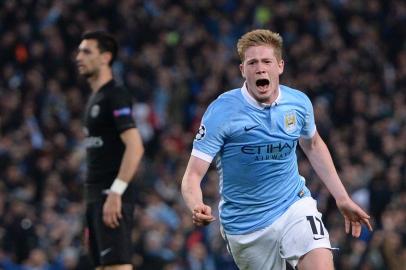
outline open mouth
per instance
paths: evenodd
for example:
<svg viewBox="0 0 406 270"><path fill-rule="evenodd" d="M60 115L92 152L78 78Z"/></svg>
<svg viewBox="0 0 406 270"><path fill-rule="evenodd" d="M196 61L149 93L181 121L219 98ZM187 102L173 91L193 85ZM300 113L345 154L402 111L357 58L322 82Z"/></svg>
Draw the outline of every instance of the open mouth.
<svg viewBox="0 0 406 270"><path fill-rule="evenodd" d="M260 79L256 80L256 86L259 87L267 87L270 83L271 82L267 79Z"/></svg>

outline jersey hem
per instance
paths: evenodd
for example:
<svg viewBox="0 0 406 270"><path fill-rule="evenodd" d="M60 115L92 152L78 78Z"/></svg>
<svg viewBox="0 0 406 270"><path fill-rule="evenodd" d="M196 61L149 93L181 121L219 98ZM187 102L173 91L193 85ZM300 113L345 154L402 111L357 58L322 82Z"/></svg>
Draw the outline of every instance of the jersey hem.
<svg viewBox="0 0 406 270"><path fill-rule="evenodd" d="M244 229L230 229L232 230L227 229L227 225L223 224L221 224L225 233L229 235L244 235L253 233L264 229L270 226L284 214L285 214L288 209L294 204L298 201L305 198L313 198L310 193L305 193L303 197L299 198L299 197L294 200L288 207L285 211L282 212L278 215L261 224L262 225L257 225L253 227Z"/></svg>

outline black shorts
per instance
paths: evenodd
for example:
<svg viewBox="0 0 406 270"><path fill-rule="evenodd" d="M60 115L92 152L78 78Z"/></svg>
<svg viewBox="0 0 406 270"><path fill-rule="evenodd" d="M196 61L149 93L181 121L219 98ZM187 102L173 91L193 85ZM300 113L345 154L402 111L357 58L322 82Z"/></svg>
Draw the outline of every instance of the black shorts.
<svg viewBox="0 0 406 270"><path fill-rule="evenodd" d="M122 217L119 222L119 226L113 229L105 225L102 218L103 216L103 207L104 201L102 201L89 203L87 204L86 215L86 220L88 229L89 241L89 252L95 266L119 265L124 264L131 264L131 260L133 248L132 247L131 238L133 223L134 204L122 203Z"/></svg>

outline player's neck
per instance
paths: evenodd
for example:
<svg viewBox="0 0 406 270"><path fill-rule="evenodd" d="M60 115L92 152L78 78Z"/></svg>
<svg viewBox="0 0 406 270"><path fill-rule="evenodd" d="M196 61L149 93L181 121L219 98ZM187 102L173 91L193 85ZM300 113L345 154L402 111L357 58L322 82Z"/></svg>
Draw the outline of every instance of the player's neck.
<svg viewBox="0 0 406 270"><path fill-rule="evenodd" d="M247 85L247 91L251 98L257 102L258 104L262 104L263 106L267 105L271 105L278 99L279 93L279 84L272 92L270 97L265 100L266 99L262 100L255 97L255 96L250 90Z"/></svg>
<svg viewBox="0 0 406 270"><path fill-rule="evenodd" d="M108 82L113 79L111 67L107 68L101 68L99 73L95 76L89 78L88 81L93 93L94 93L100 90L100 88Z"/></svg>
<svg viewBox="0 0 406 270"><path fill-rule="evenodd" d="M279 95L279 86L277 86L273 91L271 96L267 101L263 102L268 105L272 105L277 99Z"/></svg>

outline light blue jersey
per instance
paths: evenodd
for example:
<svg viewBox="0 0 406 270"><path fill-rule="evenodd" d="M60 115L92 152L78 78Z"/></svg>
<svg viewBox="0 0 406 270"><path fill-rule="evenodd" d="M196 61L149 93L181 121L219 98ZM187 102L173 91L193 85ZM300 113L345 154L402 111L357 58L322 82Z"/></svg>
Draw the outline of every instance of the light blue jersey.
<svg viewBox="0 0 406 270"><path fill-rule="evenodd" d="M305 186L304 179L298 173L297 157L295 152L299 137L312 138L316 131L312 104L308 97L300 91L281 85L278 98L272 105L262 105L250 96L245 85L241 88L232 90L221 95L210 104L202 119L202 124L194 141L192 155L210 162L216 157L216 164L220 178L220 188L221 200L219 206L221 222L226 234L245 234L261 229L270 225L287 210L289 206L302 197L310 196L310 192Z"/></svg>

